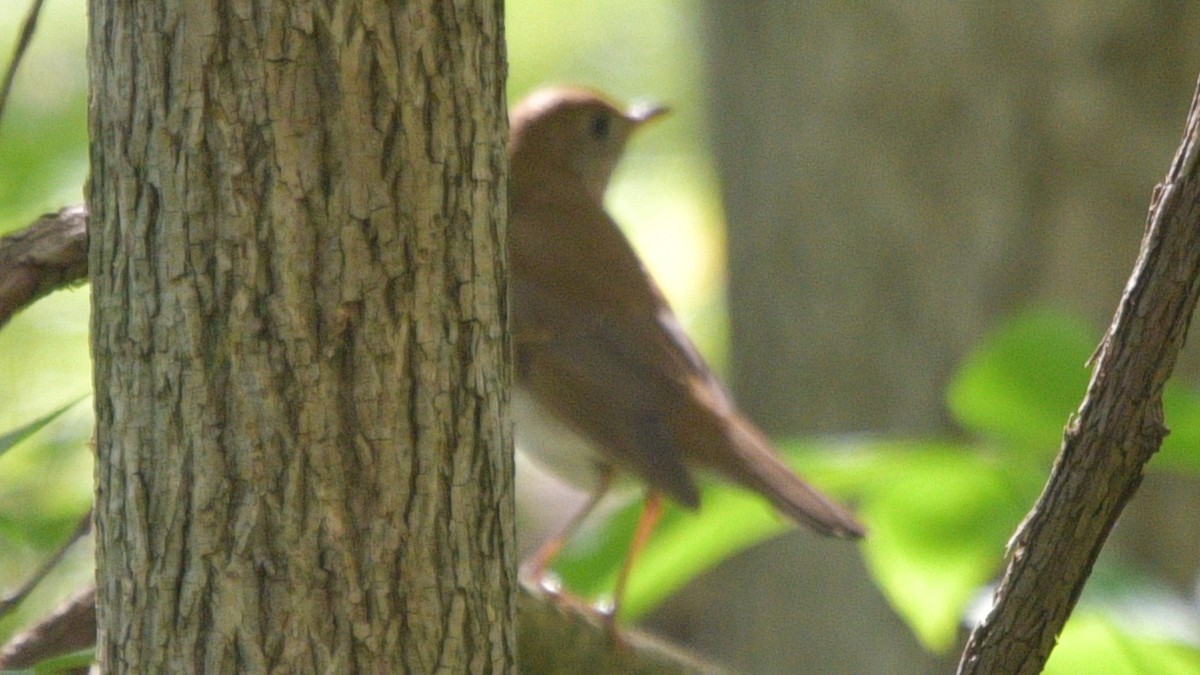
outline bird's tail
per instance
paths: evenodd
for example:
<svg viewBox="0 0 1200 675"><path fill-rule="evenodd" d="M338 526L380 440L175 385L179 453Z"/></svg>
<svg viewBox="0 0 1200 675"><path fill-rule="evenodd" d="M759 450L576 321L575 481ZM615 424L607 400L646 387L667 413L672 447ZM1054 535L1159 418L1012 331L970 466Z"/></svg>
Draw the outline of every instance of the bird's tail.
<svg viewBox="0 0 1200 675"><path fill-rule="evenodd" d="M779 457L771 444L759 430L741 416L735 413L727 418L727 432L740 460L739 466L731 477L744 485L765 495L775 507L799 522L806 524L822 534L844 538L861 538L865 533L865 528L847 509L824 495L797 476Z"/></svg>
<svg viewBox="0 0 1200 675"><path fill-rule="evenodd" d="M822 494L802 480L780 459L769 440L751 423L733 410L727 410L707 419L718 425L719 429L691 429L693 447L699 449L710 468L725 477L768 498L775 508L796 521L805 524L821 534L843 538L861 538L865 533L865 528L847 509ZM717 439L722 448L711 445Z"/></svg>

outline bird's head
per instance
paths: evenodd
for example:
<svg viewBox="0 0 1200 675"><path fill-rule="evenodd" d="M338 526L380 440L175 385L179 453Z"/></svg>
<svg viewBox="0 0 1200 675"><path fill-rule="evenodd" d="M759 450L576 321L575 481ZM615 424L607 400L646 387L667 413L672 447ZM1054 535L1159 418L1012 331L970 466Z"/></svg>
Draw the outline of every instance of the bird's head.
<svg viewBox="0 0 1200 675"><path fill-rule="evenodd" d="M566 171L576 175L590 195L599 201L630 136L634 130L669 111L666 107L648 104L637 104L623 111L601 95L591 90L572 88L550 88L536 92L525 99L512 111L509 150L514 183L520 185L525 181L539 181Z"/></svg>

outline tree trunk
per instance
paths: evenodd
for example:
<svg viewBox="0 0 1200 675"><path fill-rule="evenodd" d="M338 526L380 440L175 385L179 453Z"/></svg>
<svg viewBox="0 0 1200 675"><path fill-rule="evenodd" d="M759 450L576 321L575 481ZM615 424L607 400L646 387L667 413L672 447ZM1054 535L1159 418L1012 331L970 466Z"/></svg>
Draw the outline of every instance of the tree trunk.
<svg viewBox="0 0 1200 675"><path fill-rule="evenodd" d="M90 3L91 131L90 239L97 466L98 657L105 672L472 672L513 670L514 592L511 439L505 422L510 372L506 332L504 50L500 2L252 2L96 0Z"/></svg>

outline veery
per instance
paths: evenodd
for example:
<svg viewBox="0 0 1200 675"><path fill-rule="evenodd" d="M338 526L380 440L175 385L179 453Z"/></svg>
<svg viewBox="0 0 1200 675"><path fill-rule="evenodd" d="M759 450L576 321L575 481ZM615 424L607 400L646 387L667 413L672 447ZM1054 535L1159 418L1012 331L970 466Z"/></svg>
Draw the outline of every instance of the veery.
<svg viewBox="0 0 1200 675"><path fill-rule="evenodd" d="M622 111L594 91L554 87L529 96L511 112L510 157L510 255L513 283L512 322L515 345L516 382L514 404L516 447L527 457L592 495L585 508L523 565L523 575L538 582L554 556L619 475L628 474L648 487L647 505L614 594L614 612L619 605L629 567L657 518L661 493L694 510L701 502L693 472L708 472L762 494L781 512L823 534L849 538L862 537L864 529L847 510L804 483L778 458L767 438L740 414L687 335L628 241L603 208L604 190L632 132L667 109L645 105Z"/></svg>

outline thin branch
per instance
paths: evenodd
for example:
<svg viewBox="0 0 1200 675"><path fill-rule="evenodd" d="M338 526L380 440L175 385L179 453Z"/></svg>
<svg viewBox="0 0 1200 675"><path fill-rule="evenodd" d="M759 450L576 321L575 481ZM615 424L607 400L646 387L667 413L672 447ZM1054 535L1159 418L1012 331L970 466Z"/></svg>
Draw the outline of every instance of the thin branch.
<svg viewBox="0 0 1200 675"><path fill-rule="evenodd" d="M519 661L522 672L528 675L549 675L557 673L609 673L659 675L715 675L725 671L652 637L635 631L623 630L616 640L594 613L522 588L518 593ZM0 668L28 667L44 659L78 650L94 645L96 629L95 586L90 586L65 605L12 640L0 650Z"/></svg>
<svg viewBox="0 0 1200 675"><path fill-rule="evenodd" d="M31 225L0 240L0 328L17 312L52 291L86 280L87 270L87 212L83 206L71 206L63 209L57 213L44 215Z"/></svg>
<svg viewBox="0 0 1200 675"><path fill-rule="evenodd" d="M16 73L36 31L37 22L40 15L43 0L34 0L23 24L22 29L11 60L0 86L0 120L2 120L9 94L15 80Z"/></svg>
<svg viewBox="0 0 1200 675"><path fill-rule="evenodd" d="M64 557L70 548L91 530L92 512L90 508L80 521L70 536L49 559L43 562L30 578L15 590L5 595L0 601L0 619L17 608L20 604Z"/></svg>
<svg viewBox="0 0 1200 675"><path fill-rule="evenodd" d="M1009 545L1007 566L989 614L970 636L959 666L959 673L1040 673L1079 596L1109 532L1140 483L1146 465L1166 435L1161 396L1184 342L1200 290L1200 83L1187 118L1185 136L1163 183L1155 189L1139 257L1098 355L1091 382L1077 414L1068 424L1061 450L1044 491Z"/></svg>
<svg viewBox="0 0 1200 675"><path fill-rule="evenodd" d="M16 635L0 649L0 669L28 668L46 659L94 646L96 637L95 586L91 585L61 605L41 621Z"/></svg>
<svg viewBox="0 0 1200 675"><path fill-rule="evenodd" d="M518 592L517 615L519 668L525 675L548 675L560 673L608 673L669 675L718 674L726 671L713 664L708 663L674 645L661 641L647 634L624 628L615 637L594 611L522 587Z"/></svg>

